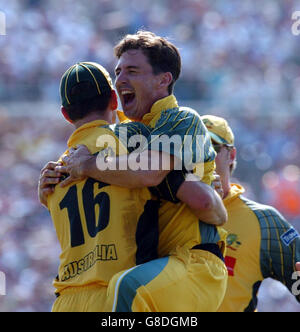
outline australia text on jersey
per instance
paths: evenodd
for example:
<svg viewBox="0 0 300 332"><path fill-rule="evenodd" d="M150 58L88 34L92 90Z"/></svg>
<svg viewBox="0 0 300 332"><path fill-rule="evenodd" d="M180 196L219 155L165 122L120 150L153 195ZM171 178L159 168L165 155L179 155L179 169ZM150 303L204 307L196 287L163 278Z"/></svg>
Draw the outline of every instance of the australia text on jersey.
<svg viewBox="0 0 300 332"><path fill-rule="evenodd" d="M292 14L292 20L294 21L291 28L292 34L295 36L299 36L300 34L300 11L298 10L299 11L294 11Z"/></svg>
<svg viewBox="0 0 300 332"><path fill-rule="evenodd" d="M90 269L96 262L100 260L102 261L117 260L117 253L116 248L114 244L109 244L107 245L97 245L94 250L90 252L82 258L76 261L74 261L64 266L64 271L62 276L61 281L65 281L74 277Z"/></svg>

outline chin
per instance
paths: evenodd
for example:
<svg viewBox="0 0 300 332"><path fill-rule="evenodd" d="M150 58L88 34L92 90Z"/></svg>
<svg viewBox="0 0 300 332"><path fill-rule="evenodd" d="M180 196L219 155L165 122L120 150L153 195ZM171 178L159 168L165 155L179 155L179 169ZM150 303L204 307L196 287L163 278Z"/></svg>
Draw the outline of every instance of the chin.
<svg viewBox="0 0 300 332"><path fill-rule="evenodd" d="M125 114L127 118L131 120L132 121L140 122L142 119L143 118L132 115L127 115Z"/></svg>
<svg viewBox="0 0 300 332"><path fill-rule="evenodd" d="M123 108L123 111L126 116L126 117L131 118L132 117L134 113L130 110L126 110L126 108Z"/></svg>
<svg viewBox="0 0 300 332"><path fill-rule="evenodd" d="M137 120L141 119L135 111L136 110L129 110L123 109L123 111L126 116L127 117L132 120Z"/></svg>

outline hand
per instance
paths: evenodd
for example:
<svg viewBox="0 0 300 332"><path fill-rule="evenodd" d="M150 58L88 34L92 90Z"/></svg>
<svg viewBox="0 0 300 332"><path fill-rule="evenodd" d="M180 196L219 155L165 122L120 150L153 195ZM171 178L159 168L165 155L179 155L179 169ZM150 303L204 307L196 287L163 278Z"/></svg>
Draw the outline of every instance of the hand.
<svg viewBox="0 0 300 332"><path fill-rule="evenodd" d="M213 188L214 188L223 200L224 197L224 192L223 190L220 176L216 173L214 173L214 177L215 177L214 181L212 183Z"/></svg>
<svg viewBox="0 0 300 332"><path fill-rule="evenodd" d="M300 262L297 262L295 266L296 270L297 271L299 276L300 276Z"/></svg>
<svg viewBox="0 0 300 332"><path fill-rule="evenodd" d="M62 159L64 166L57 166L54 170L64 173L68 173L69 175L65 180L61 182L60 186L65 187L71 184L71 183L85 179L87 177L84 173L85 166L85 162L94 157L89 151L86 146L82 145L78 145L78 147L69 149L68 155L63 156Z"/></svg>
<svg viewBox="0 0 300 332"><path fill-rule="evenodd" d="M48 196L54 192L55 185L61 181L61 176L63 175L59 172L55 171L55 167L61 165L61 163L50 161L42 168L38 184L38 195L40 203L47 208L47 200Z"/></svg>

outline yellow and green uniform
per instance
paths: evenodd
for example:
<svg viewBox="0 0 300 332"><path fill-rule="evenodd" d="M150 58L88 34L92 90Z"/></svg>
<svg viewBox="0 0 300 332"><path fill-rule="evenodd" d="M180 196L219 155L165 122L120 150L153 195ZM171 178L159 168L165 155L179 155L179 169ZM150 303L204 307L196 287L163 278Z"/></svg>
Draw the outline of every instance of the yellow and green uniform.
<svg viewBox="0 0 300 332"><path fill-rule="evenodd" d="M63 188L57 185L54 193L48 197L48 205L61 247L60 262L58 277L54 282L56 293L60 294L65 288L94 284L106 286L113 275L121 270L140 264L157 257L157 216L158 202L152 199L148 189L130 189L109 185L89 178ZM97 120L86 124L77 129L71 136L68 142L68 148L81 144L86 145L91 153L97 153L99 149L99 137L113 137L117 142L117 138L109 128L105 127L108 122ZM127 153L127 149L121 143L115 145L117 155ZM145 230L150 231L145 235Z"/></svg>
<svg viewBox="0 0 300 332"><path fill-rule="evenodd" d="M154 145L155 140L157 140L163 135L170 137L176 135L181 138L182 146L172 145L169 153L182 161L187 160L194 165L193 172L201 177L201 181L210 185L214 179L213 172L215 169L215 164L214 160L216 155L211 143L209 134L198 113L189 108L179 107L174 94L167 97L156 102L152 107L151 112L145 115L142 122L152 129L148 147L150 149L157 149L160 151L165 151L161 145ZM198 220L188 207L184 204L178 201L170 189L169 191L169 201L162 199L159 215L159 230L160 234L159 249L159 255L163 256L171 252L178 246L182 246L189 249L199 244L210 243L218 244L224 254L226 233L223 228L209 225ZM172 173L163 183L154 190L157 194L162 193L164 197L168 196L167 189L172 178ZM175 171L176 176L180 176L184 172ZM186 164L181 168L185 169Z"/></svg>
<svg viewBox="0 0 300 332"><path fill-rule="evenodd" d="M218 252L224 253L225 247L226 232L221 228L206 224L198 220L197 218L187 206L176 199L176 193L172 192L172 175L184 176L184 171L172 171L160 186L151 190L161 197L159 213L159 242L158 251L160 259L135 267L129 271L123 271L113 278L112 283L116 292L113 311L216 311L224 297L227 280L227 272L226 267L222 260L212 252ZM150 113L145 115L142 121L151 131L148 141L148 149L163 151L175 156L181 160L185 159L184 153L188 154L186 159L198 166L194 170L201 172L201 166L204 170L202 181L210 184L213 178L215 153L206 129L197 113L190 109L178 107L175 97L172 95L154 103ZM184 146L175 146L168 151L164 151L159 145L152 144L154 139L158 139L162 135L178 135L183 143L187 134L193 138ZM200 136L203 146L197 140ZM201 245L200 250L193 247ZM168 197L171 202L164 199ZM217 247L216 251L210 249Z"/></svg>
<svg viewBox="0 0 300 332"><path fill-rule="evenodd" d="M224 227L228 231L226 255L225 260L228 270L228 286L224 300L219 310L227 312L255 311L257 304L257 292L262 281L266 278L272 278L284 283L292 293L292 286L295 281L292 277L296 262L300 260L300 238L298 233L284 218L275 208L257 203L244 197L244 188L237 184L232 184L229 195L223 200L228 212L228 221ZM299 294L296 299L300 301Z"/></svg>

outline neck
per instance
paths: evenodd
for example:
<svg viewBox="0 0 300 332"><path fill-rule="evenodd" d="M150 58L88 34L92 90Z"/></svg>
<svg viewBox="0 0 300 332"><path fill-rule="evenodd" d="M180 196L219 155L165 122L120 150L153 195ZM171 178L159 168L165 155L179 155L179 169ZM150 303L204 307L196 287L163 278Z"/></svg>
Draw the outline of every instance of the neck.
<svg viewBox="0 0 300 332"><path fill-rule="evenodd" d="M159 98L157 98L156 102L169 96L173 94L169 94L168 91L164 91L166 92L163 92L159 94Z"/></svg>
<svg viewBox="0 0 300 332"><path fill-rule="evenodd" d="M151 113L151 111L153 107L153 105L160 101L161 100L165 98L170 96L171 95L167 93L169 92L167 92L159 94L159 98L158 96L157 99L154 101L149 109L144 115L148 113ZM142 116L141 120L143 118Z"/></svg>
<svg viewBox="0 0 300 332"><path fill-rule="evenodd" d="M75 127L77 129L83 125L90 122L97 120L101 120L106 121L109 123L112 123L112 118L113 112L109 111L105 111L105 112L98 114L100 113L94 112L89 114L83 118L75 121L74 120L73 124Z"/></svg>

